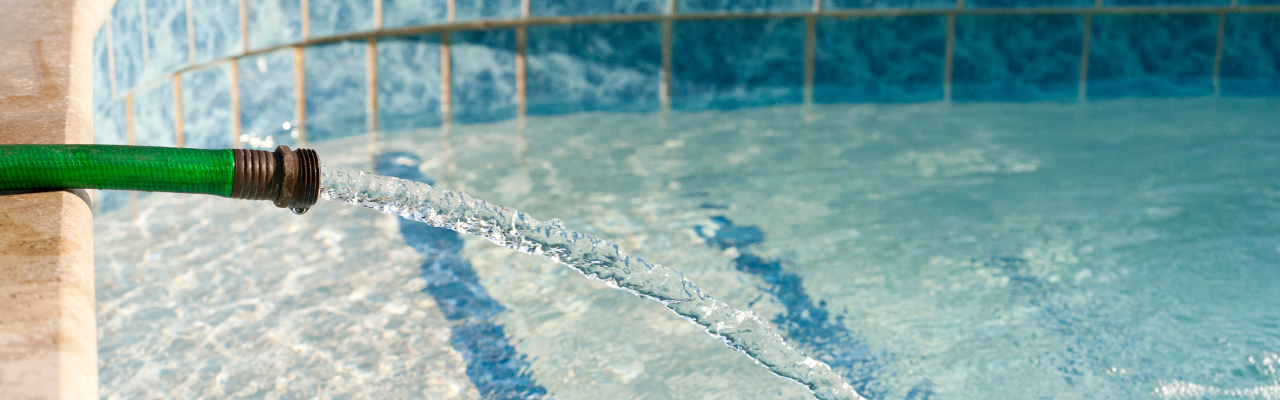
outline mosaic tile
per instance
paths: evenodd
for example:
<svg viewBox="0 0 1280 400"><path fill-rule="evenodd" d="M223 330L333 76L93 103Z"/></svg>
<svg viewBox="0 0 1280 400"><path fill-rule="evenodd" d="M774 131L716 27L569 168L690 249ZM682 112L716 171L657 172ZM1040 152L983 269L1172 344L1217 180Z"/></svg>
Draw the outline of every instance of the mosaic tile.
<svg viewBox="0 0 1280 400"><path fill-rule="evenodd" d="M1078 99L1079 71L1082 51L1083 17L1076 15L1000 15L996 16L961 16L956 19L956 36L953 75L953 99L959 101L1021 101L1074 100Z"/></svg>
<svg viewBox="0 0 1280 400"><path fill-rule="evenodd" d="M521 17L521 0L455 0L455 20L460 22L465 21L485 20L514 19Z"/></svg>
<svg viewBox="0 0 1280 400"><path fill-rule="evenodd" d="M112 99L110 76L109 53L111 50L108 44L107 24L104 24L94 38L93 47L93 110L96 111L106 106Z"/></svg>
<svg viewBox="0 0 1280 400"><path fill-rule="evenodd" d="M1087 94L1091 98L1140 97L1174 97L1207 95L1212 93L1212 75L1216 42L1217 19L1216 15L1096 15L1093 20Z"/></svg>
<svg viewBox="0 0 1280 400"><path fill-rule="evenodd" d="M383 0L383 20L384 26L389 28L443 23L447 21L447 0Z"/></svg>
<svg viewBox="0 0 1280 400"><path fill-rule="evenodd" d="M301 40L301 7L300 0L247 0L249 19L248 25L249 49L259 49L277 45L296 42Z"/></svg>
<svg viewBox="0 0 1280 400"><path fill-rule="evenodd" d="M191 0L193 21L193 33L195 45L196 62L201 63L234 55L242 51L242 43L238 0Z"/></svg>
<svg viewBox="0 0 1280 400"><path fill-rule="evenodd" d="M921 9L956 8L956 0L824 0L823 10L862 9Z"/></svg>
<svg viewBox="0 0 1280 400"><path fill-rule="evenodd" d="M943 77L946 42L946 16L909 16L881 18L822 18L817 21L814 73L814 101L821 103L858 102L905 102L939 100L943 99Z"/></svg>
<svg viewBox="0 0 1280 400"><path fill-rule="evenodd" d="M389 38L378 41L378 102L380 131L397 131L438 126L442 123L441 99L442 95L441 56L441 38L436 34Z"/></svg>
<svg viewBox="0 0 1280 400"><path fill-rule="evenodd" d="M135 145L172 147L176 146L176 115L173 86L171 80L165 80L156 84L140 88L134 94L134 123Z"/></svg>
<svg viewBox="0 0 1280 400"><path fill-rule="evenodd" d="M1239 0L1238 3L1243 6L1254 5L1275 5L1280 4L1280 0Z"/></svg>
<svg viewBox="0 0 1280 400"><path fill-rule="evenodd" d="M742 19L715 21L678 21L673 24L673 53L671 86L672 108L686 110L709 109L726 109L777 104L798 103L802 100L805 21L799 18L770 18L766 19Z"/></svg>
<svg viewBox="0 0 1280 400"><path fill-rule="evenodd" d="M307 47L305 51L307 130L307 139L313 142L357 135L367 132L367 71L366 42L348 41Z"/></svg>
<svg viewBox="0 0 1280 400"><path fill-rule="evenodd" d="M221 149L233 147L233 124L230 95L231 88L229 75L230 64L221 64L214 67L187 72L181 76L183 89L184 147L192 148Z"/></svg>
<svg viewBox="0 0 1280 400"><path fill-rule="evenodd" d="M677 13L687 14L692 13L766 12L809 11L813 9L813 0L678 0Z"/></svg>
<svg viewBox="0 0 1280 400"><path fill-rule="evenodd" d="M1227 15L1224 27L1224 44L1220 78L1221 94L1225 96L1280 96L1280 15L1274 14L1237 15Z"/></svg>
<svg viewBox="0 0 1280 400"><path fill-rule="evenodd" d="M374 27L373 5L371 0L309 0L309 17L311 37L322 37L361 31L371 31Z"/></svg>
<svg viewBox="0 0 1280 400"><path fill-rule="evenodd" d="M1026 8L1049 7L1091 7L1095 5L1094 0L965 0L965 8Z"/></svg>
<svg viewBox="0 0 1280 400"><path fill-rule="evenodd" d="M186 6L184 0L145 0L147 45L148 61L144 69L143 80L155 78L189 64L190 60L186 19Z"/></svg>
<svg viewBox="0 0 1280 400"><path fill-rule="evenodd" d="M630 14L659 14L664 13L667 2L663 0L543 0L541 1L532 1L530 5L530 16L537 17L567 16L580 15L607 15Z"/></svg>
<svg viewBox="0 0 1280 400"><path fill-rule="evenodd" d="M240 140L244 148L274 149L278 145L295 146L298 122L296 109L295 72L293 50L286 49L238 59L241 130Z"/></svg>
<svg viewBox="0 0 1280 400"><path fill-rule="evenodd" d="M1230 0L1103 0L1103 6L1225 6L1230 4Z"/></svg>
<svg viewBox="0 0 1280 400"><path fill-rule="evenodd" d="M128 139L126 123L126 108L124 99L109 101L94 113L94 143L99 144L128 145Z"/></svg>
<svg viewBox="0 0 1280 400"><path fill-rule="evenodd" d="M144 65L144 43L142 21L141 0L119 0L113 8L111 22L115 68L115 78L117 86L117 96L123 97L125 93L141 82Z"/></svg>
<svg viewBox="0 0 1280 400"><path fill-rule="evenodd" d="M451 70L452 98L451 111L455 122L468 123L493 121L516 117L515 82L515 35L513 30L488 30L484 31L456 32L451 35Z"/></svg>
<svg viewBox="0 0 1280 400"><path fill-rule="evenodd" d="M534 26L528 29L527 59L528 67L527 88L528 114L551 114L593 110L614 111L648 111L660 108L658 92L661 81L661 23L644 23Z"/></svg>

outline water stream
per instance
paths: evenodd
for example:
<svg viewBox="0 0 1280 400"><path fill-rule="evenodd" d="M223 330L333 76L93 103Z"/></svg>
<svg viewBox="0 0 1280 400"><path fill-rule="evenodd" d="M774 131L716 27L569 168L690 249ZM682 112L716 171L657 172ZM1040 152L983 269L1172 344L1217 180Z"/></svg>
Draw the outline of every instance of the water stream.
<svg viewBox="0 0 1280 400"><path fill-rule="evenodd" d="M721 339L730 347L747 355L776 374L806 385L820 400L863 399L855 390L827 365L808 356L786 344L764 319L752 312L740 311L707 295L678 271L628 255L616 245L595 237L567 230L559 220L539 221L525 213L422 183L362 172L325 167L322 172L321 195L324 199L355 204L462 233L482 236L499 245L525 253L543 256L568 266L589 277L602 280L610 286L659 302L675 313L702 327L710 334Z"/></svg>

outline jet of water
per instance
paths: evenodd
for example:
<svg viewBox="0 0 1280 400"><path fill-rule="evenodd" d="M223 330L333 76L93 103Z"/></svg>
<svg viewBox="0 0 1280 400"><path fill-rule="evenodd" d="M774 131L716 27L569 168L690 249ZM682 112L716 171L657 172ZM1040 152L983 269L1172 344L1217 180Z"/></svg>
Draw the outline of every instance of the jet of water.
<svg viewBox="0 0 1280 400"><path fill-rule="evenodd" d="M661 303L673 312L705 329L708 333L722 340L730 347L747 355L776 374L803 384L821 400L864 400L856 391L826 364L809 357L785 343L766 321L755 313L740 311L707 295L678 271L628 255L616 245L600 239L566 229L560 220L540 221L523 212L472 198L468 195L435 188L427 184L363 172L323 167L321 179L321 197L327 200L346 202L462 233L482 236L496 244L525 253L544 256L570 267L590 278L603 280L608 285Z"/></svg>

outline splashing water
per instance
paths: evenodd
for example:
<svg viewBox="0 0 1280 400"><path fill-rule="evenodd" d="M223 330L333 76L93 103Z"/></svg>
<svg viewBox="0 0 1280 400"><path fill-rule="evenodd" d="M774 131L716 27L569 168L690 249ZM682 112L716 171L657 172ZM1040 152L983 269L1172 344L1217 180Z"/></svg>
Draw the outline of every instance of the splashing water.
<svg viewBox="0 0 1280 400"><path fill-rule="evenodd" d="M678 271L659 265L651 264L625 253L616 245L592 236L570 231L559 220L539 221L525 213L472 198L468 195L435 188L427 184L357 171L323 167L321 182L321 196L327 200L347 202L463 233L482 236L499 245L529 254L544 256L566 265L591 278L603 280L608 285L661 303L677 314L701 326L710 334L721 339L730 347L747 355L777 375L794 380L808 387L820 400L864 399L827 365L807 356L786 344L767 322L755 313L740 311L707 295Z"/></svg>

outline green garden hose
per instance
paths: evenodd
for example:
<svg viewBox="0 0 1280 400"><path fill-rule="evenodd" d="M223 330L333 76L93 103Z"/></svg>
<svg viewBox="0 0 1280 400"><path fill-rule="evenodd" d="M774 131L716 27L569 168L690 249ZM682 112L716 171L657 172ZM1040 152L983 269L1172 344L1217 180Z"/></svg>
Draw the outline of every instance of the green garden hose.
<svg viewBox="0 0 1280 400"><path fill-rule="evenodd" d="M285 146L278 147L275 152L238 149L211 150L136 146L94 145L0 145L0 191L78 188L207 194L248 200L271 200L279 207L288 208L301 215L318 199L320 166L316 152L308 149L291 150Z"/></svg>

